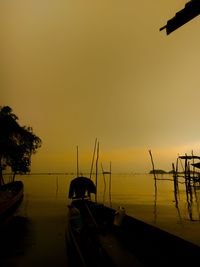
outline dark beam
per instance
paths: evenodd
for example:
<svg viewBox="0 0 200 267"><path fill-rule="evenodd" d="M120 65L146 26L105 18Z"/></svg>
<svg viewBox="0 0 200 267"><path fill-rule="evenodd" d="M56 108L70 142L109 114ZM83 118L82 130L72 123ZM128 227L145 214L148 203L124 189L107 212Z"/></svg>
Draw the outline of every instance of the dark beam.
<svg viewBox="0 0 200 267"><path fill-rule="evenodd" d="M189 2L188 2L183 9L176 13L174 17L172 19L168 20L166 25L160 28L160 31L166 29L166 31L167 35L179 28L200 14L200 0L193 0Z"/></svg>

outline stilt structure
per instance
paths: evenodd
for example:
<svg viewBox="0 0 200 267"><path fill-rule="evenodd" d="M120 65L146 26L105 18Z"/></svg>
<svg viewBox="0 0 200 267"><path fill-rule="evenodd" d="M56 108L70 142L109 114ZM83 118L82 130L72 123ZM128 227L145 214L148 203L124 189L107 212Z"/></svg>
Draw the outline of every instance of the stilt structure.
<svg viewBox="0 0 200 267"><path fill-rule="evenodd" d="M190 155L184 154L186 155L180 156L178 156L176 164L176 168L177 169L173 168L174 174L175 179L178 179L180 177L184 178L186 183L186 186L189 187L192 185L195 186L200 187L200 156ZM180 164L182 168L182 170L180 170L180 169Z"/></svg>

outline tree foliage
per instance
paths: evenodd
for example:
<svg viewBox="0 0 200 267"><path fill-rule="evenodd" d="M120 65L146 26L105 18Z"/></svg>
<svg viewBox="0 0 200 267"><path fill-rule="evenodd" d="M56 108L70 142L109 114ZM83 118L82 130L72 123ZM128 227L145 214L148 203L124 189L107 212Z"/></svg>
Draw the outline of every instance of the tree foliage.
<svg viewBox="0 0 200 267"><path fill-rule="evenodd" d="M31 159L32 154L36 153L37 149L41 146L41 139L33 133L32 127L20 126L18 122L18 117L14 114L9 106L0 107L0 185L3 181L2 171L8 166L10 166L13 173L13 181L16 174L18 173L22 174L30 171Z"/></svg>

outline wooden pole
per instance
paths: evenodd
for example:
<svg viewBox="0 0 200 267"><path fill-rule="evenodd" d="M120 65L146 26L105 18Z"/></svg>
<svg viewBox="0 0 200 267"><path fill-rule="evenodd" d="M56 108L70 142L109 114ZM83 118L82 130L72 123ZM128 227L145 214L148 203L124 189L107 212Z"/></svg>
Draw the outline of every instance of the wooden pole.
<svg viewBox="0 0 200 267"><path fill-rule="evenodd" d="M102 172L104 184L104 188L103 197L103 205L105 201L106 184L105 173L103 168L103 164L101 163Z"/></svg>
<svg viewBox="0 0 200 267"><path fill-rule="evenodd" d="M109 176L110 174L109 179L109 195L110 203L110 207L112 207L111 196L111 161L110 164L110 169Z"/></svg>
<svg viewBox="0 0 200 267"><path fill-rule="evenodd" d="M98 175L98 166L99 152L99 141L97 144L97 150L96 165L96 191L95 200L97 203L97 192L98 190L97 191L98 185L97 186L98 181L97 177Z"/></svg>
<svg viewBox="0 0 200 267"><path fill-rule="evenodd" d="M176 203L176 205L178 205L177 190L177 176L175 168L174 163L172 163L173 174L174 184L174 195Z"/></svg>
<svg viewBox="0 0 200 267"><path fill-rule="evenodd" d="M151 159L152 166L153 170L154 178L156 181L156 177L154 165L153 158L151 151L150 149L149 152Z"/></svg>
<svg viewBox="0 0 200 267"><path fill-rule="evenodd" d="M77 148L77 178L79 175L79 156L78 145Z"/></svg>
<svg viewBox="0 0 200 267"><path fill-rule="evenodd" d="M153 170L154 178L154 189L155 193L154 200L154 221L156 224L157 218L157 182L154 165L153 158L151 151L150 149L149 152L151 159L152 166Z"/></svg>
<svg viewBox="0 0 200 267"><path fill-rule="evenodd" d="M194 163L194 158L193 155L194 157L193 151L193 149L191 153L192 157L192 163L194 164L195 162ZM193 164L193 172L192 170L193 174L193 180L194 182L194 178L195 174L194 176L195 171L195 167Z"/></svg>
<svg viewBox="0 0 200 267"><path fill-rule="evenodd" d="M175 202L175 206L178 212L178 215L181 222L182 220L181 215L179 207L178 198L179 189L178 188L178 177L177 173L178 167L178 159L177 157L176 166L176 170L175 167L174 163L172 163L173 174L174 182L174 194Z"/></svg>
<svg viewBox="0 0 200 267"><path fill-rule="evenodd" d="M185 179L187 179L187 173L188 175L187 169L188 167L187 154L185 154L185 164L184 168L185 168L184 172L185 176Z"/></svg>
<svg viewBox="0 0 200 267"><path fill-rule="evenodd" d="M90 180L91 178L93 169L94 159L95 153L96 151L97 139L96 137L95 142L93 154L91 167L90 174Z"/></svg>

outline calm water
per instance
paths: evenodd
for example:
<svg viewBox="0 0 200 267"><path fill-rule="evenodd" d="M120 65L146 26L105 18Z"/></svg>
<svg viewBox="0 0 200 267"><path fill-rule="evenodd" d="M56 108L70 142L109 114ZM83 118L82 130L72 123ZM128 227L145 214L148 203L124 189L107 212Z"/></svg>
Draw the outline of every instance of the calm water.
<svg viewBox="0 0 200 267"><path fill-rule="evenodd" d="M9 222L1 234L1 244L3 238L4 244L1 248L0 253L1 259L0 266L11 266L15 267L32 266L67 266L67 255L64 238L68 199L67 197L69 185L71 180L74 176L61 174L53 174L49 175L32 175L16 177L24 182L25 190L24 199L13 220ZM154 179L152 175L130 175L125 174L117 175L112 174L111 193L111 197L109 193L109 175L105 175L106 183L106 189L104 192L104 182L103 177L99 174L98 187L98 201L114 207L123 206L128 214L149 223L175 234L200 246L200 189L193 190L189 197L186 193L184 182L179 184L179 193L175 199L174 190L172 178L170 175L164 175L157 177L163 180L158 180L155 187Z"/></svg>

